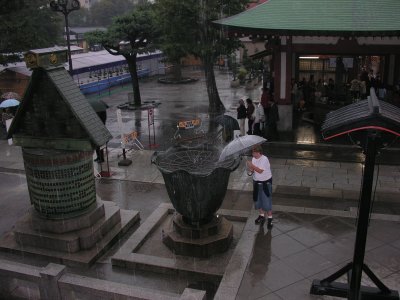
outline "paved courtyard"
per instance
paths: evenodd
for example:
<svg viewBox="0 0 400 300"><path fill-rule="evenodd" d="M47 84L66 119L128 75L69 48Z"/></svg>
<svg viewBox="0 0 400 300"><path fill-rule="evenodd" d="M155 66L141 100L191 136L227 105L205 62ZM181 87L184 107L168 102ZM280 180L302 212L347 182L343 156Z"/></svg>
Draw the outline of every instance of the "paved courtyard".
<svg viewBox="0 0 400 300"><path fill-rule="evenodd" d="M336 161L321 159L324 155L314 156L300 153L286 158L271 150L270 157L274 181L274 226L272 230L254 225L256 213L252 208L251 193L251 178L246 175L244 157L238 169L231 174L227 192L220 213L235 211L248 221L238 226L237 239L233 245L235 253L229 261L223 277L217 283L179 274L175 276L149 271L128 269L112 266L111 259L139 229L135 226L94 264L88 269L68 267L67 273L124 284L127 289L141 288L162 293L169 299L179 299L185 288L190 287L207 290L208 299L282 299L335 299L331 297L314 296L309 294L312 279L321 279L333 273L352 260L355 234L355 228L363 167L360 161ZM171 138L176 128L176 120L200 116L206 121L208 117L204 81L200 80L190 86L162 86L151 80L145 80L141 86L144 101L159 101L163 102L155 110L155 126L157 149L151 149L147 143L147 111L124 111L123 117L126 130L137 130L146 149L129 151L127 157L133 161L128 167L118 166L122 152L120 146L120 130L116 121L116 106L127 100L127 89L116 90L101 98L110 105L107 125L114 137L109 146L109 165L111 177L96 178L97 194L99 199L116 203L121 209L136 210L140 212L142 226L147 223L159 206L170 203L161 174L151 162L152 152L164 150L174 142ZM400 166L396 164L380 164L376 169L374 185L374 203L367 242L366 262L379 278L392 289L400 291ZM1 192L0 207L2 214L0 221L0 236L12 231L15 222L28 211L30 204L20 147L9 146L5 140L0 140L0 186ZM229 89L226 75L222 73L218 78L222 99L229 113L234 116L234 108L239 97L247 93L256 99L259 95L259 90ZM43 267L50 262L46 259L0 252L0 260L18 261L29 265ZM21 286L13 295L28 299L38 299L38 290L29 286ZM151 237L162 254L169 250L161 242L161 235ZM242 245L240 237L251 237L252 245ZM95 164L95 171L99 172L107 166ZM364 276L362 284L371 285L371 281ZM97 298L84 295L81 299ZM218 261L218 255L212 259ZM241 255L234 256L241 251Z"/></svg>

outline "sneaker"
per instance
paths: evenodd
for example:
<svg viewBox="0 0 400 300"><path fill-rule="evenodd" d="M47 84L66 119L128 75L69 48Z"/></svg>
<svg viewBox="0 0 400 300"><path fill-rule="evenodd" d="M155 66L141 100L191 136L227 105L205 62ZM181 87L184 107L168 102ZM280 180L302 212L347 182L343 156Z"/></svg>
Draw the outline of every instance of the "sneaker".
<svg viewBox="0 0 400 300"><path fill-rule="evenodd" d="M272 218L268 218L268 221L267 228L270 229L273 227L272 221L274 220Z"/></svg>
<svg viewBox="0 0 400 300"><path fill-rule="evenodd" d="M259 215L257 219L256 218L255 223L256 225L261 224L261 225L264 224L265 220L265 217L260 215Z"/></svg>

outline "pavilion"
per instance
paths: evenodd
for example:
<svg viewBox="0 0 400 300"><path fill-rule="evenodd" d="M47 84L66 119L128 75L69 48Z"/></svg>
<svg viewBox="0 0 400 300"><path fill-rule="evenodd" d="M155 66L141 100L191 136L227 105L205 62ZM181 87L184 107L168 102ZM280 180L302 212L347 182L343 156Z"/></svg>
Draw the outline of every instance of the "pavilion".
<svg viewBox="0 0 400 300"><path fill-rule="evenodd" d="M336 58L341 57L346 58L346 76L343 83L349 82L352 78L356 78L361 69L366 66L370 68L372 63L376 64L375 74L380 74L388 89L392 88L398 83L400 76L400 1L395 0L270 0L262 4L236 15L215 21L219 25L231 36L243 37L248 36L254 40L263 41L265 48L261 55L272 55L272 61L271 70L273 70L275 91L274 96L278 104L281 118L279 126L280 131L290 131L292 127L293 104L291 98L291 79L308 78L312 75L315 79L326 81L330 78L335 78Z"/></svg>

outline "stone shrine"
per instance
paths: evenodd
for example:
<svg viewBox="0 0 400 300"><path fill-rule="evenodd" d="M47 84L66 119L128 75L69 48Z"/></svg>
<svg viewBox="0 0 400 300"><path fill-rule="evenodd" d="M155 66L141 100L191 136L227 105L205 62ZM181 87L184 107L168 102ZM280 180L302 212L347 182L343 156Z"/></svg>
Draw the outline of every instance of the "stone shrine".
<svg viewBox="0 0 400 300"><path fill-rule="evenodd" d="M50 258L67 265L83 264L88 265L94 262L111 244L120 235L127 231L139 218L139 212L120 210L114 203L97 200L93 162L93 151L95 147L105 145L112 137L66 70L63 65L67 60L66 49L55 47L29 51L25 56L27 66L33 69L30 82L8 133L16 145L21 146L32 208L0 242L0 250L26 253Z"/></svg>

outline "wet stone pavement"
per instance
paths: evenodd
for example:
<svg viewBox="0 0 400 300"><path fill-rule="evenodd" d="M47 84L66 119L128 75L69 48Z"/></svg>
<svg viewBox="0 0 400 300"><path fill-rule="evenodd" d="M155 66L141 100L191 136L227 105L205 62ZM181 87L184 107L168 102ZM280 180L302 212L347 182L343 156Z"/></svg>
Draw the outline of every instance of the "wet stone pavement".
<svg viewBox="0 0 400 300"><path fill-rule="evenodd" d="M333 297L309 295L312 279L322 279L335 272L352 260L354 243L358 201L363 169L361 152L349 153L352 148L330 147L321 144L312 149L308 144L299 145L293 143L293 136L301 136L303 140L318 141L313 127L304 124L291 137L279 143L268 143L265 147L270 158L274 176L274 227L269 231L266 226L257 226L250 220L251 229L255 232L254 247L248 263L245 267L243 278L237 286L238 292L236 299L297 299L337 299ZM155 144L152 135L149 142L147 111L123 111L124 131L137 130L146 151L128 151L128 158L134 162L128 167L117 166L121 156L120 142L120 129L117 123L116 109L118 105L127 101L129 89L123 86L100 97L109 105L107 125L114 138L109 144L109 153L111 177L96 179L97 194L99 199L116 203L120 208L139 211L142 225L159 206L170 202L160 173L150 161L152 151L165 150L175 142L173 138L177 120L199 118L203 120L204 132L208 131L208 103L204 80L199 70L188 70L191 76L198 76L200 80L191 84L175 86L158 84L153 78L141 82L142 101L156 101L161 103L155 110ZM366 263L380 279L392 289L400 291L400 168L396 162L400 156L393 154L392 165L380 164L376 188L375 201L367 238ZM67 272L159 291L178 297L187 286L207 290L207 299L212 299L216 295L221 299L232 299L229 293L218 293L219 280L212 281L192 275L180 274L173 276L147 270L133 270L112 266L111 259L138 229L138 224L132 228L90 268L67 267ZM0 236L13 229L14 223L30 209L29 197L20 149L9 145L3 139L0 143L0 212ZM255 215L251 198L251 178L247 176L243 160L237 170L231 174L228 190L221 208L247 214ZM244 94L258 100L260 90L229 89L229 74L220 72L217 77L221 97L229 115L235 116L236 101ZM44 259L5 253L0 253L0 259L8 259L37 266L45 266L49 262ZM156 232L151 238L155 246L147 245L140 251L158 251L167 256L173 256L162 242L160 231ZM21 286L17 293L27 299L38 299L37 291ZM235 226L238 236L244 233L243 224ZM371 281L365 277L362 284L372 286ZM95 172L106 166L95 164ZM218 262L218 255L212 258Z"/></svg>
<svg viewBox="0 0 400 300"><path fill-rule="evenodd" d="M328 215L319 215L316 207L309 205L310 213L298 213L278 210L274 214L274 226L271 231L264 226L259 227L252 255L241 282L237 299L335 299L330 297L321 297L309 295L312 279L321 279L333 273L352 260L355 232L355 218L347 218ZM138 270L134 271L112 266L110 259L120 246L124 244L125 239L138 228L135 227L89 269L67 268L71 273L164 291L168 293L180 293L187 285L202 282L196 277L178 275L173 277L163 274ZM380 220L371 220L367 244L366 263L390 289L400 289L400 223ZM166 190L162 184L102 179L97 182L97 194L103 200L116 202L121 208L139 210L141 214L142 222L162 203L168 202ZM27 211L29 204L24 176L20 174L0 173L0 186L3 192L12 187L15 192L2 193L2 211L8 214L2 217L1 234L12 229L13 223ZM221 208L243 211L251 211L251 192L229 190ZM29 257L18 257L14 255L1 253L0 258L16 259L21 262L42 266L47 264L46 259L33 259ZM211 300L218 283L208 287ZM161 242L161 235L157 247L163 247L162 251L169 251ZM369 279L363 277L363 284L370 286L372 284ZM156 237L153 243L157 243ZM276 202L280 203L279 197Z"/></svg>

